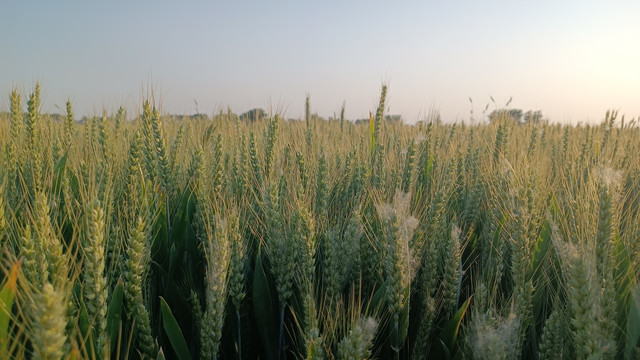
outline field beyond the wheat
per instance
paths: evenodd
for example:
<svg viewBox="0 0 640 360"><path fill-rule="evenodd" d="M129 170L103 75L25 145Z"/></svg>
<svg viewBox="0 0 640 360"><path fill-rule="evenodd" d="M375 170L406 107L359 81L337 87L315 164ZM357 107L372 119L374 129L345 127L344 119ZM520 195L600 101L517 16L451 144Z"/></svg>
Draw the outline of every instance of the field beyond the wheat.
<svg viewBox="0 0 640 360"><path fill-rule="evenodd" d="M424 122L412 126L385 120L386 86L381 91L379 106L367 123L319 119L308 114L305 120L283 120L278 114L249 120L228 112L213 116L179 117L162 114L151 98L141 104L140 113L129 114L123 109L78 123L70 102L63 117L40 113L40 89L38 84L30 94L10 93L10 112L0 115L0 359L367 359L638 359L640 350L640 127L609 111L601 124L572 126L539 121L521 124L502 117L485 124Z"/></svg>

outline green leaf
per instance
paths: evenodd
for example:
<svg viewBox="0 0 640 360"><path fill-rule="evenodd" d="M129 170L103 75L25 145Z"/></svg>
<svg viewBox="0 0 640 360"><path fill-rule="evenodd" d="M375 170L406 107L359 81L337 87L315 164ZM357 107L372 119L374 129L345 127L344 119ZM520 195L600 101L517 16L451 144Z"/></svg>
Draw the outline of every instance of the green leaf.
<svg viewBox="0 0 640 360"><path fill-rule="evenodd" d="M163 327L176 354L179 360L186 360L191 359L188 346L183 334L169 306L164 299L160 296Z"/></svg>
<svg viewBox="0 0 640 360"><path fill-rule="evenodd" d="M165 356L162 348L160 348L160 349L157 356L156 360L165 360Z"/></svg>
<svg viewBox="0 0 640 360"><path fill-rule="evenodd" d="M536 273L537 274L541 267L544 259L551 245L551 228L549 222L545 220L535 245L534 253L531 268L532 273L535 278Z"/></svg>
<svg viewBox="0 0 640 360"><path fill-rule="evenodd" d="M171 228L171 235L170 244L178 244L184 246L184 242L186 238L187 229L189 225L188 209L189 205L189 197L182 196L180 204L178 210L174 217L173 224Z"/></svg>
<svg viewBox="0 0 640 360"><path fill-rule="evenodd" d="M462 321L469 307L471 298L470 296L465 302L458 310L451 319L448 320L443 329L440 335L440 340L441 340L444 351L450 355L452 354L456 344L458 335Z"/></svg>
<svg viewBox="0 0 640 360"><path fill-rule="evenodd" d="M554 219L558 217L560 214L558 201L557 200L554 193L551 193L550 203L549 210L551 214Z"/></svg>
<svg viewBox="0 0 640 360"><path fill-rule="evenodd" d="M177 269L181 269L182 257L182 255L176 247L176 243L170 245L169 256L169 274L172 275L176 275L181 273Z"/></svg>
<svg viewBox="0 0 640 360"><path fill-rule="evenodd" d="M635 349L639 339L640 339L640 284L636 284L631 291L631 298L628 315L627 330L627 336L625 348L625 359L632 359L635 353Z"/></svg>
<svg viewBox="0 0 640 360"><path fill-rule="evenodd" d="M196 196L191 189L187 186L184 192L183 197L189 199L186 208L186 221L188 225L186 229L185 238L185 250L190 257L194 258L199 258L200 254L199 245L197 238L192 225L191 224L191 219L194 219L196 210L197 197Z"/></svg>
<svg viewBox="0 0 640 360"><path fill-rule="evenodd" d="M260 246L257 251L253 283L253 307L255 315L257 328L265 351L265 358L268 360L276 358L276 350L273 346L277 341L275 337L278 330L275 326L273 311L272 298L268 281L262 265L261 250Z"/></svg>
<svg viewBox="0 0 640 360"><path fill-rule="evenodd" d="M74 172L70 171L68 173L69 181L69 187L71 194L69 194L75 198L75 199L79 199L80 197L80 186L79 184L80 182L77 176ZM65 201L69 201L72 199L65 199Z"/></svg>
<svg viewBox="0 0 640 360"><path fill-rule="evenodd" d="M153 239L151 247L151 252L155 262L163 266L167 265L165 263L169 249L169 241L168 237L169 235L166 212L166 209L162 202L160 203L155 215L155 220L153 226L153 234L152 232Z"/></svg>
<svg viewBox="0 0 640 360"><path fill-rule="evenodd" d="M122 279L120 278L112 294L110 303L109 303L107 315L107 332L109 335L111 349L111 353L114 353L119 340L120 326L122 320L123 306L124 283Z"/></svg>
<svg viewBox="0 0 640 360"><path fill-rule="evenodd" d="M384 282L373 294L370 304L369 308L374 312L377 312L381 310L384 305L385 298L386 294L387 282Z"/></svg>
<svg viewBox="0 0 640 360"><path fill-rule="evenodd" d="M430 175L433 168L434 162L434 157L435 156L431 155L428 160L427 165L425 168L424 173L424 179L425 183L423 185L425 186L429 184L430 182Z"/></svg>
<svg viewBox="0 0 640 360"><path fill-rule="evenodd" d="M11 268L8 276L0 292L0 354L4 355L7 354L7 346L10 340L9 333L9 324L11 317L12 310L17 287L17 278L21 264L18 260Z"/></svg>
<svg viewBox="0 0 640 360"><path fill-rule="evenodd" d="M616 336L621 339L628 338L633 332L629 326L633 327L633 311L638 310L634 308L634 293L638 288L638 281L636 277L634 265L630 253L617 234L613 239L613 254L615 266L614 271L615 281L617 312L618 312L617 321L617 332ZM624 349L624 357L633 356L634 348L637 343L638 337L635 337L635 341L631 344L627 343ZM621 346L617 355L620 358L623 354ZM636 293L635 300L640 300L637 295ZM640 322L635 325L640 327Z"/></svg>
<svg viewBox="0 0 640 360"><path fill-rule="evenodd" d="M91 328L91 324L86 307L83 302L80 305L80 309L78 317L78 326L83 340L84 338L84 345L85 349L92 349L90 334Z"/></svg>

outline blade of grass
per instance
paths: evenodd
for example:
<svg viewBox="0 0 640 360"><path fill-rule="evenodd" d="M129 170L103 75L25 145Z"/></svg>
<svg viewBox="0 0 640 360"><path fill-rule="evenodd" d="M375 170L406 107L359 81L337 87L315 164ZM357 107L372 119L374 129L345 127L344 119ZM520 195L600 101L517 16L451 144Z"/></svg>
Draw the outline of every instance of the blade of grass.
<svg viewBox="0 0 640 360"><path fill-rule="evenodd" d="M179 360L190 360L191 357L187 343L181 330L169 306L164 299L165 298L160 297L163 323L163 327L176 354Z"/></svg>

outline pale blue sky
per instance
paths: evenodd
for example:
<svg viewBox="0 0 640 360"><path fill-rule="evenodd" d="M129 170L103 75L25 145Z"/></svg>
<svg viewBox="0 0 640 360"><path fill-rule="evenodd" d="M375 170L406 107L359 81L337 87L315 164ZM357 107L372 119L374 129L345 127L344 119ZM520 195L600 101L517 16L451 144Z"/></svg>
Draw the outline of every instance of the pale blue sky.
<svg viewBox="0 0 640 360"><path fill-rule="evenodd" d="M14 86L26 93L39 79L44 95L43 111L57 112L70 97L78 114L94 114L114 110L121 104L136 112L145 89L151 84L166 113L195 113L195 98L201 112L211 113L230 106L237 113L256 107L283 111L287 117L302 117L306 92L311 95L312 111L326 117L338 112L343 101L347 101L347 118L365 118L375 108L381 82L389 83L389 112L403 115L409 123L423 117L430 108L439 109L445 121L468 120L472 97L475 114L479 114L492 96L500 106L513 96L512 108L540 109L553 121L599 121L609 107L633 117L640 115L640 1L451 1L447 2L335 1L104 1L0 1L0 106L0 111L8 108L8 94Z"/></svg>

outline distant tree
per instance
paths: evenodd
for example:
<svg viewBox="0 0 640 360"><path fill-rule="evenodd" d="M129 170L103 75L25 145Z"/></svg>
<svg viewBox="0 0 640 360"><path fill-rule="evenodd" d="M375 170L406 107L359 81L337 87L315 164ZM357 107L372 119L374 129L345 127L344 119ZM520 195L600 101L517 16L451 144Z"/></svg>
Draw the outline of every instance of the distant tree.
<svg viewBox="0 0 640 360"><path fill-rule="evenodd" d="M197 113L192 115L189 117L193 120L208 120L209 118L210 117L206 114L202 113Z"/></svg>
<svg viewBox="0 0 640 360"><path fill-rule="evenodd" d="M267 118L267 114L266 113L263 109L259 108L254 108L240 115L239 119L245 121L254 122L263 119Z"/></svg>
<svg viewBox="0 0 640 360"><path fill-rule="evenodd" d="M521 123L523 115L523 111L520 109L506 109L497 109L491 112L488 116L490 122L501 121L499 120L513 121L519 123Z"/></svg>
<svg viewBox="0 0 640 360"><path fill-rule="evenodd" d="M176 121L183 121L190 120L201 121L205 121L209 120L209 115L202 113L198 113L190 115L180 114L173 114L167 115L171 120Z"/></svg>
<svg viewBox="0 0 640 360"><path fill-rule="evenodd" d="M63 120L67 117L57 113L50 113L48 114L43 114L44 116L49 118L52 121L56 122L60 122L65 121Z"/></svg>
<svg viewBox="0 0 640 360"><path fill-rule="evenodd" d="M505 108L492 111L488 116L490 122L499 121L511 121L515 122L519 124L537 124L543 120L543 113L539 110L529 110L523 113L522 109L503 109Z"/></svg>
<svg viewBox="0 0 640 360"><path fill-rule="evenodd" d="M385 115L385 121L390 122L402 122L402 118L401 115Z"/></svg>
<svg viewBox="0 0 640 360"><path fill-rule="evenodd" d="M542 112L539 110L530 110L526 112L525 111L522 121L524 123L529 123L536 124L542 121L543 117Z"/></svg>

